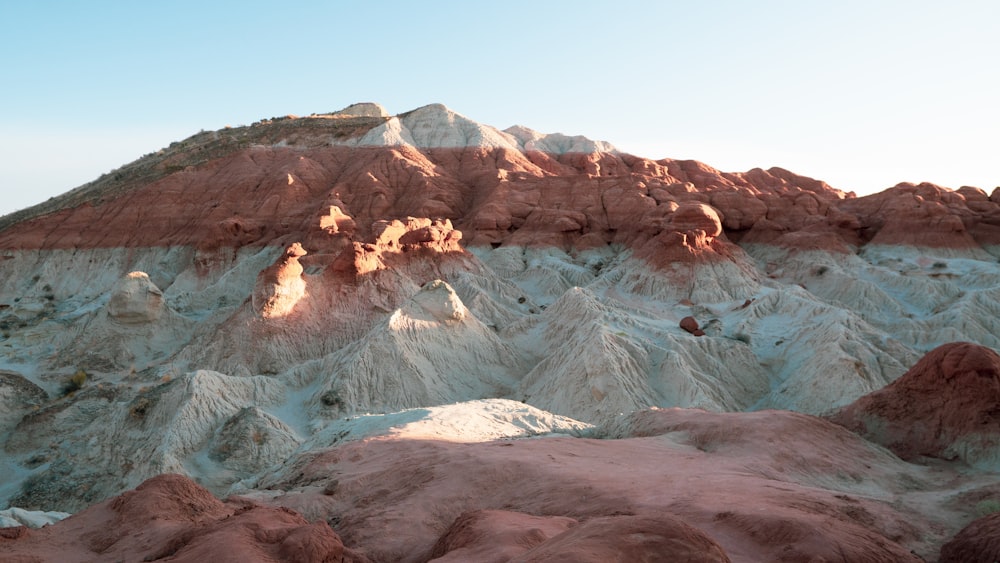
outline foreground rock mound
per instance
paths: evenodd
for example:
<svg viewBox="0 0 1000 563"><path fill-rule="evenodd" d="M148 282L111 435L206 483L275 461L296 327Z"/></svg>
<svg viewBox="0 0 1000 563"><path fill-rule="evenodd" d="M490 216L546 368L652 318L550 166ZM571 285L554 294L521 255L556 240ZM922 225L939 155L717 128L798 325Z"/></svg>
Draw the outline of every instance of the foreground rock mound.
<svg viewBox="0 0 1000 563"><path fill-rule="evenodd" d="M0 560L25 562L148 561L167 559L174 561L258 561L300 563L363 562L367 560L344 547L338 535L324 522L310 523L297 513L287 509L265 507L248 501L220 501L188 478L177 475L162 475L145 482L136 489L101 503L56 524L40 529L6 533L0 539Z"/></svg>
<svg viewBox="0 0 1000 563"><path fill-rule="evenodd" d="M928 470L906 463L840 427L814 417L776 411L753 413L709 413L692 409L657 410L615 426L608 436L645 436L602 440L562 437L458 443L436 439L375 439L318 449L296 457L257 484L255 499L295 509L311 519L338 518L337 531L349 545L378 561L424 561L430 552L446 561L549 560L577 561L591 552L608 560L636 561L660 551L679 555L688 549L695 561L725 561L723 552L734 561L864 561L894 563L920 561L909 550L937 553L940 543L925 515L913 513L906 503L894 507L874 499L904 497L914 488L928 488Z"/></svg>
<svg viewBox="0 0 1000 563"><path fill-rule="evenodd" d="M831 420L887 447L904 459L914 459L925 456L947 459L962 459L968 463L996 469L1000 467L1000 379L1000 355L988 348L970 343L953 343L936 348L925 356L899 379L882 389L865 396L831 416Z"/></svg>

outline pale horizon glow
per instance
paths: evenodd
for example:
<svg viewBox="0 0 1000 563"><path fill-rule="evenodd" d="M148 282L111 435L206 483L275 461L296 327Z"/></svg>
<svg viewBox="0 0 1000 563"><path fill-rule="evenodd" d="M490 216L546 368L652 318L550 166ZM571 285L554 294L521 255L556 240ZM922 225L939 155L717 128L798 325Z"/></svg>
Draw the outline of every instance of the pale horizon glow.
<svg viewBox="0 0 1000 563"><path fill-rule="evenodd" d="M580 134L647 158L693 159L730 173L778 166L863 196L902 182L930 182L954 189L969 184L990 192L1000 184L998 72L1000 4L991 1L759 2L720 1L693 3L622 0L611 4L596 1L508 2L501 7L462 2L288 2L278 7L268 2L78 3L7 3L0 7L0 19L8 24L0 42L5 54L5 89L0 99L0 215L41 202L199 131L246 124L271 116L330 112L360 101L378 102L394 114L438 102L474 120L501 129L518 124L546 133Z"/></svg>

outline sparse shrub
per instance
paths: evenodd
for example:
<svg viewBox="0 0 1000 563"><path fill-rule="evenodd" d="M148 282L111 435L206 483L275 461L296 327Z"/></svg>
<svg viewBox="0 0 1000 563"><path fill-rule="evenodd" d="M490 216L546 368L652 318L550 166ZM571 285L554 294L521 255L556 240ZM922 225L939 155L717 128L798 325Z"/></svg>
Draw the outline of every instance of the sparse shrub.
<svg viewBox="0 0 1000 563"><path fill-rule="evenodd" d="M947 263L939 261L934 263L933 262L932 268L937 269L942 269L947 268Z"/></svg>
<svg viewBox="0 0 1000 563"><path fill-rule="evenodd" d="M64 395L69 395L81 389L86 384L88 377L87 373L83 369L79 369L71 376L65 382L62 390Z"/></svg>
<svg viewBox="0 0 1000 563"><path fill-rule="evenodd" d="M140 397L134 402L129 411L130 415L135 418L140 419L144 418L148 411L148 410L152 403L147 397Z"/></svg>
<svg viewBox="0 0 1000 563"><path fill-rule="evenodd" d="M320 397L320 401L326 406L331 407L342 408L344 403L336 390L331 389L323 393Z"/></svg>
<svg viewBox="0 0 1000 563"><path fill-rule="evenodd" d="M822 276L826 273L827 273L829 269L828 266L822 265L824 266L819 266L816 270L816 275L818 276Z"/></svg>

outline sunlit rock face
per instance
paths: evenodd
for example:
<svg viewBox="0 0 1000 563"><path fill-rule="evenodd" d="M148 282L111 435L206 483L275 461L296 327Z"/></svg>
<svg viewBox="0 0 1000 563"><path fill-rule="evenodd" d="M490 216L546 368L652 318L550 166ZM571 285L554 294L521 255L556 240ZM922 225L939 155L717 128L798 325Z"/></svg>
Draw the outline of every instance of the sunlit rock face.
<svg viewBox="0 0 1000 563"><path fill-rule="evenodd" d="M675 544L681 556L738 561L804 560L901 561L933 557L995 493L994 358L1000 339L1000 196L976 189L905 183L863 198L781 168L724 173L698 161L641 158L584 137L482 125L437 103L393 116L376 104L361 103L330 114L280 118L194 135L34 208L0 219L0 500L27 516L80 510L123 493L189 487L155 480L165 471L186 475L215 496L241 494L240 510L219 509L197 524L218 536L179 531L164 548L200 556L204 545L280 560L309 560L302 550L344 537L344 560L576 559L616 551L640 557ZM57 532L2 532L0 559L36 553L45 546L82 545L72 521ZM96 558L109 558L123 538L83 533ZM281 530L251 541L234 519L244 511L260 515L247 529ZM275 514L252 503L284 508L278 528L265 527ZM333 529L301 528L292 509L308 522L331 522ZM166 555L120 551L121 560ZM140 521L135 534L162 529Z"/></svg>
<svg viewBox="0 0 1000 563"><path fill-rule="evenodd" d="M160 317L163 307L163 293L150 279L147 273L135 271L128 274L122 279L112 291L111 297L108 303L108 311L111 317L120 322L131 324L145 323L155 321Z"/></svg>
<svg viewBox="0 0 1000 563"><path fill-rule="evenodd" d="M295 243L286 249L284 254L275 264L261 272L258 277L253 296L253 309L264 318L285 316L292 312L295 306L304 296L306 292L306 284L302 277L303 268L298 259L307 254L300 243Z"/></svg>

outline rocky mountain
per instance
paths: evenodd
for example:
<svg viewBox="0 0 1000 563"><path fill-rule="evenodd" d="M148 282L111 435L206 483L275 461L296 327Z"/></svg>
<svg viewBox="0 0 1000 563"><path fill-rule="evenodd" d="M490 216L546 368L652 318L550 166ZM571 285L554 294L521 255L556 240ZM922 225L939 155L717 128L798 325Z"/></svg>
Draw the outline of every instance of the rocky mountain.
<svg viewBox="0 0 1000 563"><path fill-rule="evenodd" d="M668 553L694 561L932 561L961 529L999 504L996 419L1000 339L1000 191L903 184L864 198L779 168L727 174L695 161L651 160L623 153L607 143L514 127L501 131L434 104L392 117L377 104L356 104L335 113L272 119L192 136L35 207L0 219L0 504L13 521L35 526L77 513L46 529L0 528L0 556L26 561L201 560L239 553L243 560L390 561L639 560Z"/></svg>

